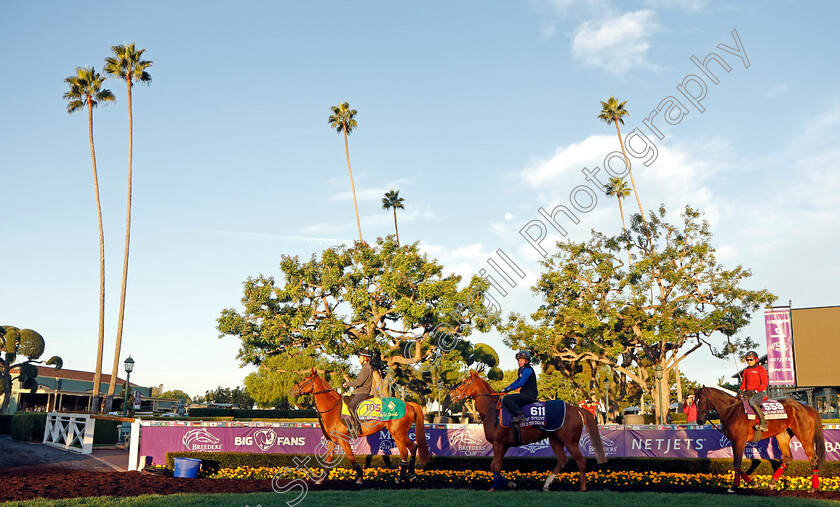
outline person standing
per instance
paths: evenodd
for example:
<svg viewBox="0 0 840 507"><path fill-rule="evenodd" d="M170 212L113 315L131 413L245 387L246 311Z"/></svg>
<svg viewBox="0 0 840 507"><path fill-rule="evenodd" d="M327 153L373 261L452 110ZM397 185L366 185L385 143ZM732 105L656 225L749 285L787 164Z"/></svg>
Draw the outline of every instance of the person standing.
<svg viewBox="0 0 840 507"><path fill-rule="evenodd" d="M768 375L764 367L759 364L758 359L758 354L754 351L750 351L745 354L745 359L748 366L744 370L739 395L746 398L751 407L755 410L758 419L758 423L754 428L760 431L767 431L768 425L760 405L761 402L768 397L766 391L769 384Z"/></svg>
<svg viewBox="0 0 840 507"><path fill-rule="evenodd" d="M683 404L683 411L686 415L686 420L687 424L691 425L695 425L697 422L697 409L695 401L695 398L693 394L689 394Z"/></svg>
<svg viewBox="0 0 840 507"><path fill-rule="evenodd" d="M519 388L519 393L508 395L503 397L503 405L515 416L512 423L517 425L524 421L525 417L520 407L538 401L538 389L536 375L530 363L531 359L530 353L526 351L519 351L515 357L518 362L519 366L517 379L501 391L506 393Z"/></svg>
<svg viewBox="0 0 840 507"><path fill-rule="evenodd" d="M370 364L371 354L368 349L363 349L358 352L358 358L361 366L361 370L355 381L350 381L344 382L343 387L354 387L354 392L353 397L347 404L351 417L347 423L348 429L354 431L356 435L361 435L362 431L361 426L356 410L359 404L369 397L372 388L373 374L372 369Z"/></svg>

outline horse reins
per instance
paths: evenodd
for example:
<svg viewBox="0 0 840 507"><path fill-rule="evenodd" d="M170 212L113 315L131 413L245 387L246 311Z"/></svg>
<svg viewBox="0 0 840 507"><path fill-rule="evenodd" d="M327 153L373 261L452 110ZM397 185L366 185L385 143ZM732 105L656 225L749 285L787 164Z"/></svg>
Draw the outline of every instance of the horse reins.
<svg viewBox="0 0 840 507"><path fill-rule="evenodd" d="M320 414L324 414L330 412L340 405L342 398L340 393L338 399L335 405L324 411L320 411L317 407L316 403L316 411ZM300 393L303 394L310 394L314 396L320 394L331 392L336 392L331 389L325 389L327 390L315 391L308 393ZM308 378L304 384L298 386L299 392L303 387L313 383L316 377Z"/></svg>

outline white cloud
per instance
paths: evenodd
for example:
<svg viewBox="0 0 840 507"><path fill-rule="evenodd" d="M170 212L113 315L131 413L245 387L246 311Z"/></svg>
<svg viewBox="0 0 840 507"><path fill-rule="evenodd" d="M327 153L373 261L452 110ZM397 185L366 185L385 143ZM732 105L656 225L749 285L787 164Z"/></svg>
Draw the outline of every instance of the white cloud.
<svg viewBox="0 0 840 507"><path fill-rule="evenodd" d="M621 74L633 67L643 66L647 68L656 68L653 64L646 61L645 57L650 46L648 38L660 29L653 19L655 14L653 10L639 10L599 21L586 21L578 28L572 43L572 55L587 65L601 68L613 74Z"/></svg>
<svg viewBox="0 0 840 507"><path fill-rule="evenodd" d="M644 3L654 8L660 8L683 11L692 14L698 14L704 11L709 2L706 0L648 0Z"/></svg>

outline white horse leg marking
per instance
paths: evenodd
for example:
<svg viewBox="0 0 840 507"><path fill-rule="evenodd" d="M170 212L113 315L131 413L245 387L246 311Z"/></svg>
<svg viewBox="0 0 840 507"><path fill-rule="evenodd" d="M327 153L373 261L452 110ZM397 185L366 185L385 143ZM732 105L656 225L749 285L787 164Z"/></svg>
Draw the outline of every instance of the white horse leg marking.
<svg viewBox="0 0 840 507"><path fill-rule="evenodd" d="M545 482L543 487L543 491L548 491L551 483L553 482L556 477L557 474L553 473L550 473Z"/></svg>

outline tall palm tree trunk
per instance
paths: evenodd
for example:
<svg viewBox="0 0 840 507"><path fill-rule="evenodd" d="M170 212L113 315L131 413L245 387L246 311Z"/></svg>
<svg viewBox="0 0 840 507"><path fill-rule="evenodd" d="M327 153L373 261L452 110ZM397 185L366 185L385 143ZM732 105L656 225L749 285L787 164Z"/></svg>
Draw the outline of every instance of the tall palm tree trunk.
<svg viewBox="0 0 840 507"><path fill-rule="evenodd" d="M113 400L119 368L122 336L123 330L129 256L132 188L132 169L133 135L132 95L131 91L132 83L129 78L127 81L128 91L127 96L129 115L129 154L128 163L127 208L124 258L122 278L120 304L117 328L117 332L115 350L111 380L106 401L106 411L110 411L113 404ZM123 399L123 404L127 401Z"/></svg>
<svg viewBox="0 0 840 507"><path fill-rule="evenodd" d="M395 229L396 235L397 245L400 246L399 234L398 230L397 221L396 211L396 207L393 207L393 211L395 224Z"/></svg>
<svg viewBox="0 0 840 507"><path fill-rule="evenodd" d="M625 218L623 212L622 198L618 197L618 199L622 221L623 232L624 232L626 236L626 232L627 234ZM630 248L628 243L627 253L628 257L628 269L632 264L630 253Z"/></svg>
<svg viewBox="0 0 840 507"><path fill-rule="evenodd" d="M646 223L645 214L642 206L640 200L635 183L632 170L628 159L626 154L621 135L618 123L618 118L616 118L614 122L617 132L620 144L621 149L624 157L625 162L627 166L634 192L637 203L640 210L642 220Z"/></svg>
<svg viewBox="0 0 840 507"><path fill-rule="evenodd" d="M99 312L99 324L97 348L97 353L94 376L93 395L90 410L98 412L100 409L99 397L101 386L101 374L104 345L105 296L105 265L104 242L104 235L102 215L98 182L98 176L95 153L93 134L93 126L92 103L89 96L88 101L89 123L89 139L92 161L96 203L98 219L100 255L100 289Z"/></svg>
<svg viewBox="0 0 840 507"><path fill-rule="evenodd" d="M352 173L349 156L349 146L347 136L347 132L344 128L344 136L346 155L351 183L351 187L353 195L354 205L356 216L360 242L363 242L358 209L353 178Z"/></svg>

